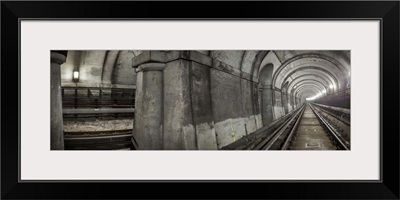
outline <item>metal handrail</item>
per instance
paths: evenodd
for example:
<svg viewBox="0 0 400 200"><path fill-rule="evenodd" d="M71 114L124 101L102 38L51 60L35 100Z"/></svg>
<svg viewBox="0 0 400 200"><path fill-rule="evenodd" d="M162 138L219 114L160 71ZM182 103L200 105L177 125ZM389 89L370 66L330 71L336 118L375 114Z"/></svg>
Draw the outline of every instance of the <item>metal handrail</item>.
<svg viewBox="0 0 400 200"><path fill-rule="evenodd" d="M120 106L117 104L124 104L124 107L134 107L135 101L135 95L136 89L132 88L114 88L92 87L72 87L68 86L66 87L62 87L62 97L63 107L76 107L74 108L83 107L87 107L91 105L96 108L101 107L109 107Z"/></svg>

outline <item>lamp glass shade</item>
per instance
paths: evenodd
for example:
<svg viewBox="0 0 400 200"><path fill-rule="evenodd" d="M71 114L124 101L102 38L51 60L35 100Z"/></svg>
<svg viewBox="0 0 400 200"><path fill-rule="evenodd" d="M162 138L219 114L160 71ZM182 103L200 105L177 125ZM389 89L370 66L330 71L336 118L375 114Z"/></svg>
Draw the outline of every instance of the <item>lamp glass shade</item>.
<svg viewBox="0 0 400 200"><path fill-rule="evenodd" d="M79 78L79 72L78 71L74 71L73 74L73 78L74 80L78 80Z"/></svg>

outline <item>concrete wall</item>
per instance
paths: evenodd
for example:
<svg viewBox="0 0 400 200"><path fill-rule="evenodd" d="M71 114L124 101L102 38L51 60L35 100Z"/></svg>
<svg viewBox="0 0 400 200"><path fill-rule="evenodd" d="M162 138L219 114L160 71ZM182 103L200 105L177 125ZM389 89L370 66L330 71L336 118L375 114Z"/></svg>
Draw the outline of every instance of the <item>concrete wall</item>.
<svg viewBox="0 0 400 200"><path fill-rule="evenodd" d="M139 143L139 148L146 150L157 150L163 148L163 144L162 135L163 129L162 125L163 115L162 117L163 111L162 103L163 97L163 91L161 90L163 83L163 74L160 69L154 70L148 70L147 68L150 68L154 66L146 66L146 68L140 69L137 73L137 77L135 109L135 125L134 136Z"/></svg>
<svg viewBox="0 0 400 200"><path fill-rule="evenodd" d="M190 150L194 149L211 150L221 148L239 139L247 133L251 133L262 126L259 106L257 102L258 96L258 88L257 83L242 77L237 68L229 65L218 60L212 65L212 59L203 52L172 51L174 52L147 52L132 60L139 71L137 77L137 90L135 132L136 140L148 149L153 146L152 141L147 141L142 138L150 132L145 129L149 127L148 121L159 119L155 115L151 118L141 119L149 113L155 111L148 108L161 107L162 123L156 126L161 127L162 133L158 132L157 127L151 134L156 133L162 137L163 149L175 150L180 149ZM154 84L154 80L149 79L145 80L142 76L141 68L145 65L151 65L153 60L158 62L165 63L165 67L161 70L163 83L157 91L160 91L163 95L155 105L149 106L151 100L144 101L143 93L147 91L151 94L156 92L146 90L149 84ZM214 55L223 58L223 53Z"/></svg>
<svg viewBox="0 0 400 200"><path fill-rule="evenodd" d="M117 59L116 65L113 72L112 80L112 84L125 85L135 85L136 83L136 73L134 68L132 68L132 58L140 54L142 52L137 52L129 50L123 50L122 52L121 50Z"/></svg>
<svg viewBox="0 0 400 200"><path fill-rule="evenodd" d="M106 51L84 51L83 55L82 56L80 65L79 70L79 82L84 83L88 83L92 84L96 86L101 84L103 66L106 54Z"/></svg>
<svg viewBox="0 0 400 200"><path fill-rule="evenodd" d="M239 69L240 69L241 66L242 56L244 52L245 51L230 50L226 50L228 51L211 51L210 55L211 57L220 61L234 68Z"/></svg>
<svg viewBox="0 0 400 200"><path fill-rule="evenodd" d="M274 121L273 101L273 89L270 88L272 87L264 86L265 88L262 89L262 111L262 117L263 115L262 121L264 126L269 125Z"/></svg>
<svg viewBox="0 0 400 200"><path fill-rule="evenodd" d="M164 105L163 137L164 149L217 149L232 143L246 134L246 128L248 133L252 132L261 127L259 116L253 114L251 91L253 86L252 82L222 71L217 70L196 62L183 60L179 59L172 62L167 63L163 71L164 77Z"/></svg>
<svg viewBox="0 0 400 200"><path fill-rule="evenodd" d="M112 60L107 59L108 51L100 50L92 50L90 51L68 51L67 60L61 67L62 86L94 87L130 87L136 84L136 74L135 69L132 68L132 58L141 54L143 51L124 50L114 53L117 57ZM79 71L79 80L77 83L73 81L73 71ZM106 63L106 61L114 62L116 63ZM103 80L105 75L107 80Z"/></svg>
<svg viewBox="0 0 400 200"><path fill-rule="evenodd" d="M294 109L293 102L293 96L289 95L288 96L288 111L290 112Z"/></svg>
<svg viewBox="0 0 400 200"><path fill-rule="evenodd" d="M281 96L282 105L284 109L284 114L285 114L289 113L288 102L287 93L283 92L282 91Z"/></svg>
<svg viewBox="0 0 400 200"><path fill-rule="evenodd" d="M106 51L69 51L67 57L67 62L61 65L61 76L62 86L70 84L76 84L73 80L73 71L79 71L79 83L89 86L97 87L100 85L102 77L102 72L104 61L106 55Z"/></svg>
<svg viewBox="0 0 400 200"><path fill-rule="evenodd" d="M193 120L193 115L191 103L190 80L190 65L188 61L180 60L176 60L172 62L167 63L163 71L164 82L163 93L164 97L163 108L163 141L164 145L163 148L172 150L179 149L196 149L196 135Z"/></svg>
<svg viewBox="0 0 400 200"><path fill-rule="evenodd" d="M191 62L191 76L190 74L191 82L191 94L193 123L196 124L195 129L196 130L197 146L198 149L217 149L217 138L212 107L212 99L210 91L211 86L210 73L210 67L205 65L194 62Z"/></svg>
<svg viewBox="0 0 400 200"><path fill-rule="evenodd" d="M250 93L252 85L251 82L221 71L213 69L211 69L211 90L214 118L216 122L215 127L218 140L218 147L220 148L229 144L239 139L246 134L245 129L245 124L249 134L259 128L257 125L257 116L253 113L251 105L252 105L252 98Z"/></svg>
<svg viewBox="0 0 400 200"><path fill-rule="evenodd" d="M282 96L280 91L276 90L274 91L275 93L274 98L275 102L273 107L274 109L274 120L278 119L285 115L285 113L282 103Z"/></svg>

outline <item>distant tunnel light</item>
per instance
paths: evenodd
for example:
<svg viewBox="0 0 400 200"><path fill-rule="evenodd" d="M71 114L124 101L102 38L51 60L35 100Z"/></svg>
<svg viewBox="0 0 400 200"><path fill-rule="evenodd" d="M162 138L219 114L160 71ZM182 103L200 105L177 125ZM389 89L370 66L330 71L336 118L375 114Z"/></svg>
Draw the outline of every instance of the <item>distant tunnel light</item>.
<svg viewBox="0 0 400 200"><path fill-rule="evenodd" d="M328 87L331 89L335 88L334 87L332 84Z"/></svg>
<svg viewBox="0 0 400 200"><path fill-rule="evenodd" d="M311 97L305 99L308 101L314 100L314 99L318 96L315 96Z"/></svg>
<svg viewBox="0 0 400 200"><path fill-rule="evenodd" d="M326 91L323 91L319 93L312 97L310 97L306 98L307 101L311 101L316 99L320 97L324 94L325 94Z"/></svg>
<svg viewBox="0 0 400 200"><path fill-rule="evenodd" d="M73 74L73 79L74 81L78 81L79 79L79 72L78 71L74 71Z"/></svg>

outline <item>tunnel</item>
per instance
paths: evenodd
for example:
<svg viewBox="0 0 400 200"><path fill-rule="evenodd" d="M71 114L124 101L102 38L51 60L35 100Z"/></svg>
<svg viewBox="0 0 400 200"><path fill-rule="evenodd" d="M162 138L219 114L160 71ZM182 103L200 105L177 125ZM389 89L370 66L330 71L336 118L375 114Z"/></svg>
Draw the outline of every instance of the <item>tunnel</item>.
<svg viewBox="0 0 400 200"><path fill-rule="evenodd" d="M350 150L350 99L351 94L350 51L346 50L150 50L90 50L84 51L52 50L51 58L51 150Z"/></svg>

